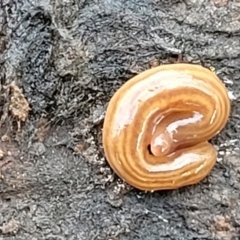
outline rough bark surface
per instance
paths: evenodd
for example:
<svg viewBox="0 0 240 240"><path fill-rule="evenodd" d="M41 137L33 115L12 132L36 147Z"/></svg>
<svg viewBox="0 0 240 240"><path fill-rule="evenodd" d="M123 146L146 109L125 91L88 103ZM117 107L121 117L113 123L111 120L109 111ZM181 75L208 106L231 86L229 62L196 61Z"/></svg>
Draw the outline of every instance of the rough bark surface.
<svg viewBox="0 0 240 240"><path fill-rule="evenodd" d="M2 156L0 162L0 239L55 239L142 240L175 239L179 240L202 239L240 239L240 233L240 93L240 0L137 0L0 0L0 7L0 147ZM175 61L181 54L184 61L201 64L215 68L216 74L225 82L232 100L232 113L226 128L212 141L219 149L218 162L209 176L199 184L172 191L149 193L140 192L125 185L115 176L105 161L101 143L101 132L102 122L107 103L113 94L125 81L154 64ZM28 102L31 109L25 122L18 119L8 111L11 101L12 89L20 89Z"/></svg>

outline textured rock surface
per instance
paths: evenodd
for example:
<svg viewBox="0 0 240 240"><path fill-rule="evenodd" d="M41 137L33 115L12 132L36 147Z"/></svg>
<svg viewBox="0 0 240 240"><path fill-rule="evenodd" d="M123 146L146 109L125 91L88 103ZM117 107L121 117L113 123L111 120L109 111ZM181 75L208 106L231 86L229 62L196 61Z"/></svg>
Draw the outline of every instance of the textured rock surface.
<svg viewBox="0 0 240 240"><path fill-rule="evenodd" d="M87 239L116 239L120 240L133 239L155 240L162 239L238 239L240 235L240 153L239 149L240 123L240 37L239 1L151 0L130 1L126 0L78 0L0 0L0 97L1 137L5 134L10 136L11 142L1 142L0 147L6 154L0 161L0 239ZM219 149L219 159L210 176L199 184L177 190L152 193L144 193L128 188L115 176L105 162L101 145L101 129L104 110L109 99L122 83L154 63L174 61L180 53L184 60L215 68L216 73L226 84L232 97L232 113L226 129L212 141ZM28 119L22 126L22 132L16 133L17 123L8 112L10 92L7 87L13 81L23 92L30 105L31 109Z"/></svg>

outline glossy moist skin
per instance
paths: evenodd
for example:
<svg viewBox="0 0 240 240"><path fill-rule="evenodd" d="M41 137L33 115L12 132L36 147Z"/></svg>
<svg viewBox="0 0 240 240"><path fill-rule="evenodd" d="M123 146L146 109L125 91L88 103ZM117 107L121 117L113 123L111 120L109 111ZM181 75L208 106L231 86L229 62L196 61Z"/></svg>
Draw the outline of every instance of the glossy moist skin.
<svg viewBox="0 0 240 240"><path fill-rule="evenodd" d="M228 119L230 112L230 103L225 86L213 72L199 65L185 64L170 64L157 67L143 72L126 82L114 95L108 105L103 128L103 145L106 157L110 165L120 178L137 189L152 191L156 190L173 189L197 183L208 175L216 162L217 152L208 141L223 129Z"/></svg>

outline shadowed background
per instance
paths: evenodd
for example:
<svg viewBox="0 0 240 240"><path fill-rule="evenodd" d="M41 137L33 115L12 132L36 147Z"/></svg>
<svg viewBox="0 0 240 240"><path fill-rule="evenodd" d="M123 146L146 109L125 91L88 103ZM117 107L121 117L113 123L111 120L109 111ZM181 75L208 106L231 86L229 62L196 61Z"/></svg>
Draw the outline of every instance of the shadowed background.
<svg viewBox="0 0 240 240"><path fill-rule="evenodd" d="M179 0L121 0L117 1L111 0L1 0L0 5L0 96L1 137L6 133L10 138L11 142L0 142L1 149L12 154L0 160L0 239L79 239L84 240L97 239L110 240L207 239L237 239L240 235L240 158L239 153L240 115L240 5L240 1L214 0L189 1ZM219 150L218 162L209 176L199 184L177 190L152 193L144 193L130 188L122 183L113 173L104 158L101 142L101 130L104 114L108 101L117 89L130 78L156 64L175 62L181 55L184 62L191 62L214 68L216 73L226 83L232 102L232 111L227 127L212 142ZM8 111L10 96L7 86L13 82L21 89L31 108L26 122L21 125L21 132L17 132L17 121Z"/></svg>

